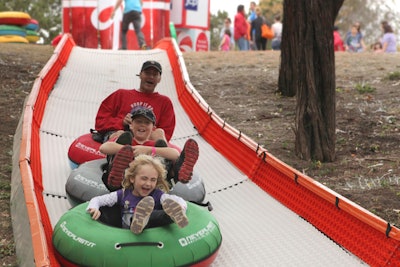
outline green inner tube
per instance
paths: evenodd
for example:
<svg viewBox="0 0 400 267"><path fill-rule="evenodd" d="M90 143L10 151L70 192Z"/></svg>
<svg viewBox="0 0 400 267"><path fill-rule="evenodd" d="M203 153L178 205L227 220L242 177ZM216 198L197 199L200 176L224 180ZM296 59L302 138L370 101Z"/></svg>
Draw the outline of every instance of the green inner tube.
<svg viewBox="0 0 400 267"><path fill-rule="evenodd" d="M31 30L26 30L27 36L39 36L39 33L35 31Z"/></svg>
<svg viewBox="0 0 400 267"><path fill-rule="evenodd" d="M24 32L26 31L23 27L12 25L0 25L0 30L5 30L20 31Z"/></svg>
<svg viewBox="0 0 400 267"><path fill-rule="evenodd" d="M222 242L222 238L218 223L209 211L192 203L188 203L187 215L189 220L189 225L181 229L175 224L161 227L146 229L139 235L135 235L127 229L112 227L91 219L90 215L86 211L87 203L83 203L70 210L63 215L55 226L53 234L53 242L54 246L63 259L75 264L86 266L157 266L163 267L172 266L185 266L204 261L217 252Z"/></svg>
<svg viewBox="0 0 400 267"><path fill-rule="evenodd" d="M8 35L15 35L25 37L26 35L27 34L25 29L21 27L12 25L0 25L0 34L1 36Z"/></svg>

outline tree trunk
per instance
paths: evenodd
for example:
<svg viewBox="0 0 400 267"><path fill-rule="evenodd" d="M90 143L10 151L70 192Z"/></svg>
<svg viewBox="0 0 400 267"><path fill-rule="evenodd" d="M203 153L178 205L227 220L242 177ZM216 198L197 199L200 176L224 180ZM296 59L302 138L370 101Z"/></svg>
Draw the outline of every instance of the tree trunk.
<svg viewBox="0 0 400 267"><path fill-rule="evenodd" d="M335 143L336 139L335 130L336 119L335 112L336 108L335 89L335 64L333 44L333 28L335 19L344 0L284 0L284 9L283 32L281 49L281 63L278 83L280 92L285 96L297 96L295 134L296 132L295 149L297 155L306 160L316 160L328 162L335 160Z"/></svg>

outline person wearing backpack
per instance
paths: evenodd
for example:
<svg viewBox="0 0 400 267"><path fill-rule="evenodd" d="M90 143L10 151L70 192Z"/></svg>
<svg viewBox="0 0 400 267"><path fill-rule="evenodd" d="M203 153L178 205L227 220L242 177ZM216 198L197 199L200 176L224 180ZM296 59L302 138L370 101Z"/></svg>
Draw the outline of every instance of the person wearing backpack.
<svg viewBox="0 0 400 267"><path fill-rule="evenodd" d="M251 26L251 32L253 32L254 30L253 41L256 46L257 50L266 50L267 43L267 39L262 36L262 28L263 24L267 24L266 23L265 19L261 16L261 9L257 6L255 10L256 14L256 18L252 21Z"/></svg>

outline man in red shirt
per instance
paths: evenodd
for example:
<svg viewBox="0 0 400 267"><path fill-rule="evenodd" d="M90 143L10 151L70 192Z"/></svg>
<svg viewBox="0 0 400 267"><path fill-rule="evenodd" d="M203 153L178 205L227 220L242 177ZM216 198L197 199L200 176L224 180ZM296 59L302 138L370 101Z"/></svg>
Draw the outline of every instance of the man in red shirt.
<svg viewBox="0 0 400 267"><path fill-rule="evenodd" d="M95 121L95 130L100 133L105 137L104 141L108 139L113 132L120 130L128 130L132 120L130 112L134 108L138 106L145 107L153 111L157 119L157 123L150 137L151 140L163 139L169 141L173 134L175 126L175 115L171 99L170 98L155 91L156 86L161 80L162 68L159 62L153 61L147 61L143 63L140 73L137 75L141 80L139 89L119 89L111 94L101 102Z"/></svg>
<svg viewBox="0 0 400 267"><path fill-rule="evenodd" d="M239 48L239 50L249 50L248 34L248 23L245 16L244 6L240 4L237 8L237 14L235 15L234 22L234 38Z"/></svg>

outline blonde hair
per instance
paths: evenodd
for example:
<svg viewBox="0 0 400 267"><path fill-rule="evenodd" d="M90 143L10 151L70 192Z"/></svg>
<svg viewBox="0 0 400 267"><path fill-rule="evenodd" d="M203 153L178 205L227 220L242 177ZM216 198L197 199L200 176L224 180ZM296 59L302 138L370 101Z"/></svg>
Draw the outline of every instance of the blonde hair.
<svg viewBox="0 0 400 267"><path fill-rule="evenodd" d="M134 186L130 180L137 175L140 167L144 165L150 165L154 167L158 174L156 188L157 188L165 192L169 192L169 185L166 180L167 172L163 163L163 159L158 157L153 157L149 155L142 154L136 157L129 165L125 172L124 178L122 182L122 188L127 189L133 190Z"/></svg>

